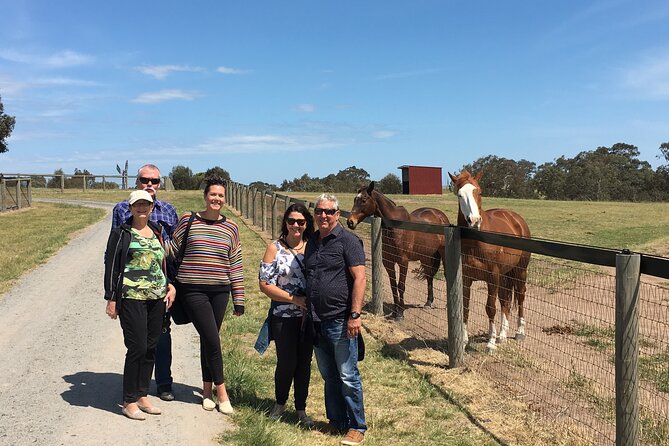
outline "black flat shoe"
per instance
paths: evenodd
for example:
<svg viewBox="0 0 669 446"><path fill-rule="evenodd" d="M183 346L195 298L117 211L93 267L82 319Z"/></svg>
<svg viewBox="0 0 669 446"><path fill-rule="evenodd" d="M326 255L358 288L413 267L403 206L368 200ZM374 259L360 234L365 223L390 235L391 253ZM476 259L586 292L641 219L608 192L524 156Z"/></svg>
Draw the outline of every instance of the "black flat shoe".
<svg viewBox="0 0 669 446"><path fill-rule="evenodd" d="M159 392L159 398L164 401L173 401L175 398L174 393L173 395L172 391L162 391L164 392Z"/></svg>

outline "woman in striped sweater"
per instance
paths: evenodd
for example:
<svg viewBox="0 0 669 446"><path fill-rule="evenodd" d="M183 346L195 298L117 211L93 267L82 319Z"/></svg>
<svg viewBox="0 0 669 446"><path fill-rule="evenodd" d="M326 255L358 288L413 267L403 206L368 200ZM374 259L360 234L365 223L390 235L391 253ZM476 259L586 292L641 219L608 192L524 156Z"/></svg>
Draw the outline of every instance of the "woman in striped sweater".
<svg viewBox="0 0 669 446"><path fill-rule="evenodd" d="M229 415L234 413L225 386L219 331L231 293L234 307L234 315L239 316L244 313L244 285L242 255L238 226L219 213L225 201L225 191L223 179L211 178L206 180L204 192L205 210L196 213L186 240L183 240L191 213L182 216L170 242L170 251L177 254L182 243L186 243L183 259L176 278L178 283L177 299L181 299L189 316L200 336L200 347L203 387L202 394L203 398L202 407L206 410L217 408L221 413ZM216 386L217 403L213 398L213 385Z"/></svg>

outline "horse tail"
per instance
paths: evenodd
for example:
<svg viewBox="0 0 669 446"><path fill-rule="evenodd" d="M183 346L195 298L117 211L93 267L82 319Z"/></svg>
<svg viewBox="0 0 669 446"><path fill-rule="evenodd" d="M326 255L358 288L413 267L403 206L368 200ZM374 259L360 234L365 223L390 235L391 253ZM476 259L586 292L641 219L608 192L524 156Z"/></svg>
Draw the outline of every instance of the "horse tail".
<svg viewBox="0 0 669 446"><path fill-rule="evenodd" d="M427 268L421 260L420 266L412 271L416 274L415 275L416 279L421 280L426 280L428 277L432 279L438 270L441 264L441 255L438 249L432 256L432 264Z"/></svg>

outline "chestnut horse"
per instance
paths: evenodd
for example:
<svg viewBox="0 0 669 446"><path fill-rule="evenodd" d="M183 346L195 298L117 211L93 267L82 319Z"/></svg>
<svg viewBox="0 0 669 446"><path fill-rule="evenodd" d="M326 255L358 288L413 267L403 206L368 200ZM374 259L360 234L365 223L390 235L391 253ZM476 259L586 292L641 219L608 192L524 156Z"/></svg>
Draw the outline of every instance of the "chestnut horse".
<svg viewBox="0 0 669 446"><path fill-rule="evenodd" d="M506 341L513 293L518 309L518 322L516 340L522 340L525 336L525 324L523 307L526 289L527 269L531 253L523 251L466 239L461 240L461 249L463 264L463 315L465 343L468 341L467 328L471 287L473 280L487 281L488 294L486 312L489 319L489 340L487 346L488 352L496 349L496 331L495 327L496 301L498 293L502 312L502 320L498 343ZM494 232L524 237L531 237L528 225L520 215L508 209L491 209L483 212L481 201L481 188L479 182L482 172L473 177L466 169L458 175L449 174L459 201L458 226L464 226L483 231Z"/></svg>
<svg viewBox="0 0 669 446"><path fill-rule="evenodd" d="M390 280L394 304L394 317L399 320L403 318L404 306L404 297L406 278L409 261L420 261L421 265L420 275L427 280L427 299L425 307L432 307L434 298L433 285L433 279L444 256L444 250L445 244L443 235L424 233L416 231L382 227L382 260ZM368 186L364 186L359 189L354 201L347 224L350 229L355 229L359 222L371 215L392 220L434 224L449 225L449 220L442 211L432 208L419 208L410 213L403 207L397 206L394 202L378 191L374 190L375 183L372 181ZM396 281L395 264L399 264L399 281Z"/></svg>

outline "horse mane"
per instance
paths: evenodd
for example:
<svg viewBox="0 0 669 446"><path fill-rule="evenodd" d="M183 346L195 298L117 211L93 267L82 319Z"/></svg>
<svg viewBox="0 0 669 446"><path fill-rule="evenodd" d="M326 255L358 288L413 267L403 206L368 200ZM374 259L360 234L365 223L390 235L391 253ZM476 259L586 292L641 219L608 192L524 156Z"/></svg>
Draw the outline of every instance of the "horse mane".
<svg viewBox="0 0 669 446"><path fill-rule="evenodd" d="M397 206L395 202L384 194L378 191L374 190L372 192L372 196L375 194L381 195L383 197L388 201L394 206L398 207L402 207L401 206Z"/></svg>

